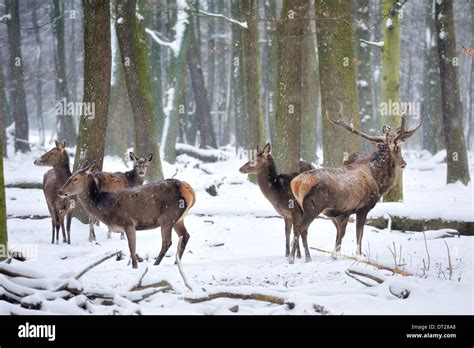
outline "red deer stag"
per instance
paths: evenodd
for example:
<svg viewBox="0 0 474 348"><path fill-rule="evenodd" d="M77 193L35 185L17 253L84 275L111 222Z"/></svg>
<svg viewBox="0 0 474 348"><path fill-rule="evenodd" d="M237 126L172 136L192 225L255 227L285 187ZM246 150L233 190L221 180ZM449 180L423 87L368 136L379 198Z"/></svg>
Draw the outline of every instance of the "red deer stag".
<svg viewBox="0 0 474 348"><path fill-rule="evenodd" d="M290 237L291 231L294 221L298 221L302 214L301 210L295 200L290 188L290 181L300 173L313 169L313 165L304 161L300 161L298 173L288 174L277 174L276 167L272 156L270 153L271 147L268 142L261 152L258 146L256 155L253 159L242 166L239 171L245 174L256 174L258 184L262 193L270 202L278 213L284 218L285 226L286 248L285 254L288 258L290 250ZM300 250L298 245L297 257L301 258Z"/></svg>
<svg viewBox="0 0 474 348"><path fill-rule="evenodd" d="M146 174L149 164L153 157L153 154L148 154L146 158L139 158L132 152L129 153L130 158L133 162L133 169L126 172L118 172L112 173L108 172L96 171L92 174L100 191L109 192L113 192L120 189L138 186L142 185L144 183ZM96 240L94 229L94 221L91 220L89 224L89 242ZM111 230L109 230L107 234L107 238L111 239ZM121 234L121 239L125 239L123 231Z"/></svg>
<svg viewBox="0 0 474 348"><path fill-rule="evenodd" d="M406 167L406 163L402 157L400 147L403 142L414 134L421 124L410 130L405 130L405 115L401 115L401 127L393 131L388 127L383 127L382 136L371 136L356 130L342 120L342 109L338 120L334 120L326 111L326 116L330 122L376 144L376 150L367 163L354 163L338 168L332 168L316 169L300 174L291 181L291 190L303 211L303 217L296 225L296 233L289 261L294 263L295 247L300 236L302 237L305 253L306 262L311 261L307 240L308 228L314 219L321 213L329 217L334 218L337 230L335 250L339 252L349 216L354 213L357 215L356 222L357 255L361 255L361 246L364 226L368 212L374 207L381 197L393 186L398 169Z"/></svg>
<svg viewBox="0 0 474 348"><path fill-rule="evenodd" d="M64 198L75 195L88 214L106 224L111 230L124 232L127 236L133 269L138 267L136 251L136 230L142 230L153 229L161 226L162 242L162 247L154 265L159 264L172 244L171 240L172 228L183 239L177 254L182 258L189 236L184 224L184 218L195 202L195 193L189 184L175 179L169 179L162 181L131 188L121 189L111 193L100 191L93 175L97 163L92 162L74 173L59 191L59 195Z"/></svg>
<svg viewBox="0 0 474 348"><path fill-rule="evenodd" d="M43 181L43 191L52 220L52 243L59 241L59 228L61 227L63 238L63 242L70 244L71 240L70 233L72 215L75 204L74 199L68 198L65 199L58 196L58 192L62 185L68 180L71 175L69 164L69 157L65 148L66 144L64 140L62 141L55 141L55 147L41 156L41 157L33 162L38 166L45 166L54 167L44 174ZM67 238L65 232L64 221L66 216L66 222ZM56 230L56 239L55 237Z"/></svg>

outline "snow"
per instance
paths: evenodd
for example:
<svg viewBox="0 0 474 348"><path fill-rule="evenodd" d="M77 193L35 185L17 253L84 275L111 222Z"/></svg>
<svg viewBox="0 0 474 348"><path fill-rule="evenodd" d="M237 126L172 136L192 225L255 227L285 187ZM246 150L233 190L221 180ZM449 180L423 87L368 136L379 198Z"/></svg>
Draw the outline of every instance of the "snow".
<svg viewBox="0 0 474 348"><path fill-rule="evenodd" d="M59 285L58 279L76 288L110 294L116 305L102 306L80 295L68 300L42 301L44 306L40 312L29 310L0 301L0 314L86 314L77 304L82 304L93 314L196 314L200 315L229 314L318 314L312 306L321 305L332 314L473 314L473 236L457 236L446 238L452 230L425 231L431 263L429 270L422 269L428 258L423 233L382 230L366 225L362 248L364 258L395 268L394 260L389 248L396 246L398 267L415 275L410 277L400 276L340 257L334 258L330 255L311 249L312 262L306 263L299 258L292 266L284 256L284 223L257 187L237 170L247 159L244 154L228 148L219 150L202 150L224 153L222 160L214 163L205 163L184 155L178 157L176 166L163 162L165 177L174 177L188 182L195 188L197 201L184 221L191 236L182 260L183 268L194 292L186 288L174 262L178 238L174 234L172 247L159 266L152 265L161 248L161 235L159 229L137 232L137 252L144 260L135 271L130 267L127 244L117 233L107 240L107 228L102 225L96 228L97 243L88 243L88 226L73 218L70 244L51 244L51 219L45 218L36 220L15 218L21 216L48 214L42 191L38 189L6 188L10 246L34 245L36 257L1 265L41 279L23 280L15 287L19 292L32 285L54 288ZM378 203L371 215L400 213L413 217L436 217L473 221L472 185L445 184L446 172L445 153L432 154L406 149L403 155L409 166L404 170L404 203ZM34 148L32 153L18 159L13 156L5 160L6 182L30 182L41 183L43 174L48 168L33 166L33 160L43 152ZM260 301L223 298L191 305L183 297L196 298L221 291L244 294L257 293L277 296L295 304L294 308ZM329 250L333 248L336 234L333 223L322 218L314 221L309 230L308 241L310 246ZM170 283L174 291L151 294L149 289L130 298L128 290L146 272L141 285L148 285L164 280ZM105 254L121 249L124 255L123 260L109 259L87 273L77 281L71 281L72 277ZM385 280L368 288L345 274L347 269L359 270ZM349 223L341 252L346 255L354 255L356 247L355 223ZM131 164L114 157L105 157L104 168L110 171L127 170ZM410 292L409 298L402 300L391 294L390 290L397 292L405 289ZM216 182L218 195L213 197L206 193L205 187ZM450 249L453 276L449 279L448 259L445 241ZM36 293L30 293L29 303L41 300ZM146 294L151 296L138 304L132 301ZM239 305L238 313L233 313L228 308ZM5 276L0 281L11 287ZM470 164L474 162L470 153Z"/></svg>
<svg viewBox="0 0 474 348"><path fill-rule="evenodd" d="M386 28L390 28L389 29L393 27L393 22L391 18L387 18L386 23Z"/></svg>
<svg viewBox="0 0 474 348"><path fill-rule="evenodd" d="M375 46L379 47L383 47L384 45L384 41L380 41L376 42L377 41L371 41L360 39L360 46L364 48L368 46L367 45Z"/></svg>
<svg viewBox="0 0 474 348"><path fill-rule="evenodd" d="M443 39L444 40L446 36L446 32L443 30L441 30L439 34L440 39Z"/></svg>

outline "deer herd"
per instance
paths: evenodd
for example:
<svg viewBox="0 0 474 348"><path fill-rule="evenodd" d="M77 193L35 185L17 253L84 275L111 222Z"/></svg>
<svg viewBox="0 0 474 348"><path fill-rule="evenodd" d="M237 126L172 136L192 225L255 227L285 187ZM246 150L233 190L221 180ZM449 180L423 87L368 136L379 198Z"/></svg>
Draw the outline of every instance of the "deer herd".
<svg viewBox="0 0 474 348"><path fill-rule="evenodd" d="M326 111L329 122L363 138L375 144L375 151L371 153L359 151L349 155L341 167L317 169L308 162L300 161L298 172L278 175L269 143L261 149L257 146L256 156L240 168L240 173L256 175L258 185L263 194L283 218L285 225L285 255L293 264L295 257L301 258L299 238L304 246L305 262L311 261L307 238L309 226L320 214L326 215L335 225L337 233L334 251L339 253L350 215L356 214L356 254L361 255L363 230L367 215L385 193L394 185L397 172L406 166L400 150L401 144L416 132L421 123L411 130L405 130L405 115L401 115L401 126L394 130L387 126L382 127L382 135L367 135L342 121L342 108L337 121ZM87 161L75 172L71 174L65 141L56 141L56 146L35 161L35 165L52 167L43 176L43 190L52 221L52 243L58 243L61 228L64 243L71 243L71 219L77 200L89 216L89 242L95 241L94 222L98 220L108 226L108 239L112 232L119 232L127 237L133 269L138 267L138 257L136 253L136 231L161 227L162 246L154 265L159 264L171 245L173 228L180 238L178 257L182 258L189 236L183 220L196 201L194 189L186 182L174 179L144 184L146 172L153 155L149 154L144 158L139 158L131 151L129 155L134 164L131 171L111 173L99 170L96 161ZM291 230L293 230L293 241L290 248Z"/></svg>

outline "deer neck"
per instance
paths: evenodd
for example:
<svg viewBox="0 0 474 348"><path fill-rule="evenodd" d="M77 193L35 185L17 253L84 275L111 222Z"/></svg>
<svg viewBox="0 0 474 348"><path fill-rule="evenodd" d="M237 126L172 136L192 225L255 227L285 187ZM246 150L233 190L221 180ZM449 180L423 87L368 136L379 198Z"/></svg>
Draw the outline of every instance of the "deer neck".
<svg viewBox="0 0 474 348"><path fill-rule="evenodd" d="M69 167L69 159L68 154L64 153L61 159L53 168L59 185L63 185L69 178L72 174Z"/></svg>
<svg viewBox="0 0 474 348"><path fill-rule="evenodd" d="M136 172L135 169L132 169L132 170L125 172L126 179L130 187L141 185L142 185L144 181L144 177L140 177Z"/></svg>
<svg viewBox="0 0 474 348"><path fill-rule="evenodd" d="M269 160L268 165L263 168L257 175L257 181L260 188L262 192L267 198L275 196L278 191L278 176L276 171L276 167L273 160Z"/></svg>
<svg viewBox="0 0 474 348"><path fill-rule="evenodd" d="M395 181L396 175L396 169L395 162L388 149L387 148L383 148L378 150L375 154L374 158L369 162L369 166L372 168L372 172L377 183L379 187L379 191L381 195L385 194L393 185Z"/></svg>
<svg viewBox="0 0 474 348"><path fill-rule="evenodd" d="M92 176L93 175L88 175L86 183L86 188L78 197L85 210L90 214L102 221L105 222L104 219L107 215L108 211L103 207L104 198L107 193L100 192L95 181Z"/></svg>

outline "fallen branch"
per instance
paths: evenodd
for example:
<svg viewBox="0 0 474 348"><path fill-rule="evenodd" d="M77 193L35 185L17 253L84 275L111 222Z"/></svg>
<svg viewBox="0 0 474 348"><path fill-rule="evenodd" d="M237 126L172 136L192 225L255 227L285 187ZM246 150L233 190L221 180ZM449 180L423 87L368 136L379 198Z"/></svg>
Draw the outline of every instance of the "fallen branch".
<svg viewBox="0 0 474 348"><path fill-rule="evenodd" d="M372 287L374 285L365 282L362 280L353 275L347 270L346 269L345 274L362 284L368 287Z"/></svg>
<svg viewBox="0 0 474 348"><path fill-rule="evenodd" d="M160 282L147 285L144 286L142 285L132 288L131 291L138 291L150 288L166 288L161 291L172 290L174 290L170 283L168 281L164 280L160 281Z"/></svg>
<svg viewBox="0 0 474 348"><path fill-rule="evenodd" d="M145 275L147 274L148 270L148 266L146 265L142 267L141 268L135 278L135 279L128 284L124 286L123 290L127 291L131 291L133 289L140 287L140 286Z"/></svg>
<svg viewBox="0 0 474 348"><path fill-rule="evenodd" d="M424 241L427 254L428 261L427 262L427 269L425 270L429 271L430 267L430 255L428 249L427 243L426 236L425 232L423 230Z"/></svg>
<svg viewBox="0 0 474 348"><path fill-rule="evenodd" d="M296 305L292 302L288 302L283 298L271 295L260 294L260 293L243 294L227 292L218 292L216 293L210 294L204 297L197 298L193 298L185 297L184 300L189 303L199 303L213 300L219 298L225 298L247 300L253 300L267 302L276 304L281 305L287 305L289 309L293 309Z"/></svg>
<svg viewBox="0 0 474 348"><path fill-rule="evenodd" d="M361 260L358 258L351 256L345 255L340 253L329 251L315 247L310 247L311 249L328 254L340 256L346 259L347 259L359 262L365 264L369 265L378 269L381 269L390 271L396 274L399 274L405 276L412 276L414 275L410 273L399 269L395 269L387 266L376 263L372 261Z"/></svg>
<svg viewBox="0 0 474 348"><path fill-rule="evenodd" d="M193 290L188 281L187 278L182 269L181 261L179 256L179 252L181 249L181 247L183 238L182 235L179 239L176 256L176 263L178 267L179 272L181 276L186 287L192 292Z"/></svg>
<svg viewBox="0 0 474 348"><path fill-rule="evenodd" d="M116 252L109 254L106 255L100 259L91 264L81 271L77 273L74 277L74 279L78 280L86 273L100 264L109 259L119 254L122 251L116 251Z"/></svg>
<svg viewBox="0 0 474 348"><path fill-rule="evenodd" d="M370 279L378 283L379 284L381 284L385 281L373 275L366 273L365 273L351 269L349 269L346 271L346 275L348 273L355 275L362 276L366 278Z"/></svg>
<svg viewBox="0 0 474 348"><path fill-rule="evenodd" d="M450 251L448 246L446 242L446 241L443 242L445 243L447 250L448 256L448 260L449 276L449 280L453 279L452 278L452 270L453 272L452 268L452 264L451 260Z"/></svg>

